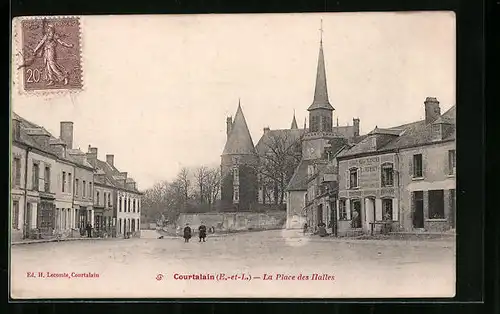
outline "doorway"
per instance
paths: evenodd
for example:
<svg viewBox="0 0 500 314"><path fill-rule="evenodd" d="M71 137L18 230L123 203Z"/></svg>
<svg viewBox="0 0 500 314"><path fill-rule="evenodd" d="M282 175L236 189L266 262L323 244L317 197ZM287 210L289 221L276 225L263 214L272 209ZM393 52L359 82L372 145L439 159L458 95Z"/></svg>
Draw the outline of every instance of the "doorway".
<svg viewBox="0 0 500 314"><path fill-rule="evenodd" d="M355 200L351 200L351 224L352 228L361 228L361 200L357 199L353 199Z"/></svg>
<svg viewBox="0 0 500 314"><path fill-rule="evenodd" d="M365 223L364 228L366 232L370 231L371 223L375 222L375 198L371 197L369 198L365 198Z"/></svg>
<svg viewBox="0 0 500 314"><path fill-rule="evenodd" d="M317 225L319 225L323 223L323 207L321 203L319 206L318 204L317 211Z"/></svg>
<svg viewBox="0 0 500 314"><path fill-rule="evenodd" d="M418 229L424 228L424 208L423 191L416 191L414 192L413 193L413 228Z"/></svg>

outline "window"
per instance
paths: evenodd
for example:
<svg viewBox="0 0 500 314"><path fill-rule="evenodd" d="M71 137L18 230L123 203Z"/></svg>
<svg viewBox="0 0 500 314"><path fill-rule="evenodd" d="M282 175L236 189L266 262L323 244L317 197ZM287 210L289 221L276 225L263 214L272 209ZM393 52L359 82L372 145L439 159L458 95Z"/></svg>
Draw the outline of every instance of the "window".
<svg viewBox="0 0 500 314"><path fill-rule="evenodd" d="M382 219L385 220L392 220L393 218L393 204L392 199L382 199Z"/></svg>
<svg viewBox="0 0 500 314"><path fill-rule="evenodd" d="M109 202L107 203L109 208L110 206L111 208L111 196L108 192L107 196L108 195L107 201Z"/></svg>
<svg viewBox="0 0 500 314"><path fill-rule="evenodd" d="M119 221L119 233L123 232L122 231L122 218L120 218Z"/></svg>
<svg viewBox="0 0 500 314"><path fill-rule="evenodd" d="M97 205L100 205L100 194L98 190L96 193L96 197Z"/></svg>
<svg viewBox="0 0 500 314"><path fill-rule="evenodd" d="M448 153L448 165L449 175L455 175L456 169L456 155L455 150L449 150Z"/></svg>
<svg viewBox="0 0 500 314"><path fill-rule="evenodd" d="M32 180L32 184L34 192L39 190L39 165L36 163L34 163L33 165L32 176L33 174Z"/></svg>
<svg viewBox="0 0 500 314"><path fill-rule="evenodd" d="M78 196L79 188L79 179L75 179L75 195Z"/></svg>
<svg viewBox="0 0 500 314"><path fill-rule="evenodd" d="M140 200L138 200L137 203L137 211L139 214L140 210Z"/></svg>
<svg viewBox="0 0 500 314"><path fill-rule="evenodd" d="M66 188L66 172L63 171L62 174L62 192L65 192Z"/></svg>
<svg viewBox="0 0 500 314"><path fill-rule="evenodd" d="M349 188L357 188L358 186L358 169L354 168L354 169L349 170Z"/></svg>
<svg viewBox="0 0 500 314"><path fill-rule="evenodd" d="M422 154L417 154L413 156L413 177L418 178L424 177L423 176L423 167Z"/></svg>
<svg viewBox="0 0 500 314"><path fill-rule="evenodd" d="M68 192L71 193L72 191L72 174L70 173L68 173Z"/></svg>
<svg viewBox="0 0 500 314"><path fill-rule="evenodd" d="M382 186L386 186L385 187L389 186L393 186L394 182L393 183L394 177L394 173L393 164L389 163L385 164L383 164L381 168L381 180Z"/></svg>
<svg viewBox="0 0 500 314"><path fill-rule="evenodd" d="M20 229L19 228L19 203L16 199L14 202L13 200L12 211L13 209L12 222L12 228L16 230Z"/></svg>
<svg viewBox="0 0 500 314"><path fill-rule="evenodd" d="M340 200L339 201L339 220L347 220L346 199L342 199Z"/></svg>
<svg viewBox="0 0 500 314"><path fill-rule="evenodd" d="M46 166L45 168L44 181L44 191L46 192L50 192L50 167Z"/></svg>
<svg viewBox="0 0 500 314"><path fill-rule="evenodd" d="M82 197L85 198L86 196L86 182L87 181L83 180L82 187L83 188Z"/></svg>
<svg viewBox="0 0 500 314"><path fill-rule="evenodd" d="M133 211L135 214L136 210L136 202L134 198L133 203Z"/></svg>
<svg viewBox="0 0 500 314"><path fill-rule="evenodd" d="M130 212L130 198L128 198L127 201L127 211Z"/></svg>
<svg viewBox="0 0 500 314"><path fill-rule="evenodd" d="M428 198L429 204L429 219L444 219L444 191L442 190L429 190Z"/></svg>
<svg viewBox="0 0 500 314"><path fill-rule="evenodd" d="M233 173L233 178L234 176L233 180L236 182L239 182L239 170L238 168L234 168Z"/></svg>
<svg viewBox="0 0 500 314"><path fill-rule="evenodd" d="M119 212L123 211L122 210L122 199L120 196L119 201Z"/></svg>
<svg viewBox="0 0 500 314"><path fill-rule="evenodd" d="M93 194L92 189L92 182L89 182L89 197L91 198Z"/></svg>
<svg viewBox="0 0 500 314"><path fill-rule="evenodd" d="M361 228L361 215L360 217L361 209L361 201L358 199L354 200L351 200L350 205L351 203L351 227L354 228Z"/></svg>
<svg viewBox="0 0 500 314"><path fill-rule="evenodd" d="M13 184L17 186L19 186L21 183L21 159L19 158L14 158L13 161L13 173L12 171L13 179Z"/></svg>
<svg viewBox="0 0 500 314"><path fill-rule="evenodd" d="M310 126L310 132L317 132L319 129L319 117L315 116L313 116L311 117Z"/></svg>

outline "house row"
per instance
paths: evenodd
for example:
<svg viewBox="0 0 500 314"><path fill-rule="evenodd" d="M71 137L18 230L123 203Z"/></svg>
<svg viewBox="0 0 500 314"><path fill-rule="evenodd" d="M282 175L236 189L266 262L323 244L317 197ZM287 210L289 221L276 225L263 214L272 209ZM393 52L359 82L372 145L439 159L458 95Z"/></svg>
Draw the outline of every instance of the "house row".
<svg viewBox="0 0 500 314"><path fill-rule="evenodd" d="M30 238L49 237L57 236L64 237L76 237L85 235L88 224L92 226L94 236L109 236L118 237L129 233L139 235L141 203L141 193L138 189L134 180L128 177L126 172L121 172L115 167L113 155L106 155L106 162L98 159L97 148L89 146L87 153L73 147L73 122L60 122L60 134L57 138L44 128L12 112L12 138L11 207L11 237L12 241Z"/></svg>
<svg viewBox="0 0 500 314"><path fill-rule="evenodd" d="M308 189L303 192L303 221L313 228L321 223L326 224L336 236L363 233L378 232L384 226L390 226L391 231L414 232L443 232L455 229L456 215L456 186L455 117L456 107L454 106L442 114L438 100L433 97L427 97L424 103L425 119L408 124L387 128L375 128L356 143L340 146L329 158L317 160L309 164L305 183Z"/></svg>

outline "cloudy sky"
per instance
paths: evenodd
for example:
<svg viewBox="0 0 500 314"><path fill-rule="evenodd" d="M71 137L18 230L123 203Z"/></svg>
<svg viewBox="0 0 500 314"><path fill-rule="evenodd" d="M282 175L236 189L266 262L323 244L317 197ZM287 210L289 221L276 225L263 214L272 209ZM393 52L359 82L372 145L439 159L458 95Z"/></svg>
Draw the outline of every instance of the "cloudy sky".
<svg viewBox="0 0 500 314"><path fill-rule="evenodd" d="M225 119L236 112L239 97L255 144L262 134L263 127L288 128L295 110L298 123L302 126L307 115L306 109L312 102L318 54L320 20L323 19L323 40L330 101L335 108L334 121L338 117L340 125L352 125L352 117L360 117L361 132L365 133L376 127L392 126L424 118L423 102L428 95L440 99L442 112L455 104L455 19L453 13L437 12L432 13L357 13L233 15L95 16L82 17L82 41L84 80L84 90L78 94L68 95L27 96L13 89L12 106L14 111L24 117L44 126L55 135L59 135L59 122L65 120L74 121L74 146L86 151L89 144L98 148L99 158L105 159L105 154L114 154L117 167L135 178L142 189L149 187L157 181L173 179L181 166L218 165L225 140Z"/></svg>

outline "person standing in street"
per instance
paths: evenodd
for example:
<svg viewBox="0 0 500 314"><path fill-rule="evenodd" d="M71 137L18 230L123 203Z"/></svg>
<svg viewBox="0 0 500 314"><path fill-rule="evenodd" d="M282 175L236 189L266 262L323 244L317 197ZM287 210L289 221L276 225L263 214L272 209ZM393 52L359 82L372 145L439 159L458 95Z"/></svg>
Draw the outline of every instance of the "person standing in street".
<svg viewBox="0 0 500 314"><path fill-rule="evenodd" d="M90 238L92 237L92 227L90 223L87 223L86 229L87 231L87 237Z"/></svg>
<svg viewBox="0 0 500 314"><path fill-rule="evenodd" d="M186 244L187 243L188 243L192 235L192 231L190 227L189 228L189 224L186 224L186 225L183 231L183 236Z"/></svg>
<svg viewBox="0 0 500 314"><path fill-rule="evenodd" d="M199 231L199 242L206 242L206 234L207 230L206 226L202 222L198 229Z"/></svg>

